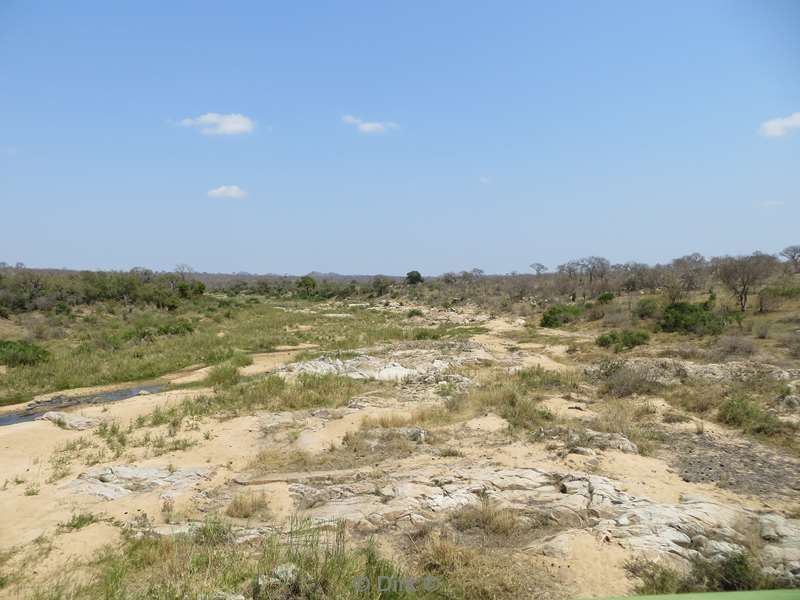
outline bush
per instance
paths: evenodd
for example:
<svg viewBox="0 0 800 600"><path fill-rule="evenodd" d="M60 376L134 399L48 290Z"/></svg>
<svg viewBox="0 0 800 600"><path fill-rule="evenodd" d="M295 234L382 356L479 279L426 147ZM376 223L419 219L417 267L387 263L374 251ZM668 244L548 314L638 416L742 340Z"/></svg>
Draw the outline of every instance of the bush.
<svg viewBox="0 0 800 600"><path fill-rule="evenodd" d="M737 427L748 433L771 435L788 432L793 428L791 424L782 420L767 412L757 403L748 397L740 394L732 396L723 402L718 411L718 420L727 425Z"/></svg>
<svg viewBox="0 0 800 600"><path fill-rule="evenodd" d="M619 331L614 331L601 335L596 338L596 344L605 348L613 347L616 352L631 348L645 344L649 341L650 336L648 332L641 330L623 330Z"/></svg>
<svg viewBox="0 0 800 600"><path fill-rule="evenodd" d="M736 356L749 356L755 353L756 350L754 342L749 338L737 334L732 336L723 336L717 341L716 353L719 357Z"/></svg>
<svg viewBox="0 0 800 600"><path fill-rule="evenodd" d="M635 590L637 594L670 594L694 592L717 592L773 589L780 583L761 570L754 559L744 552L725 556L717 560L699 558L692 561L691 571L687 574L683 574L671 568L655 562L642 559L629 562L625 567L631 575L640 579L642 583Z"/></svg>
<svg viewBox="0 0 800 600"><path fill-rule="evenodd" d="M598 303L603 305L611 303L615 297L613 293L610 292L606 292L599 295L597 299Z"/></svg>
<svg viewBox="0 0 800 600"><path fill-rule="evenodd" d="M12 367L24 365L28 366L37 364L44 361L49 357L49 353L45 348L29 342L23 341L14 341L0 340L0 363Z"/></svg>
<svg viewBox="0 0 800 600"><path fill-rule="evenodd" d="M654 298L645 298L638 301L635 311L637 316L641 319L652 318L656 317L659 313L660 308L658 300Z"/></svg>
<svg viewBox="0 0 800 600"><path fill-rule="evenodd" d="M224 387L231 386L239 381L239 375L237 367L232 364L222 364L214 367L209 371L206 382L210 385Z"/></svg>
<svg viewBox="0 0 800 600"><path fill-rule="evenodd" d="M579 318L583 312L582 308L576 305L556 304L547 309L543 315L540 324L543 327L551 327L556 328L567 323L573 322Z"/></svg>
<svg viewBox="0 0 800 600"><path fill-rule="evenodd" d="M720 334L727 323L726 317L713 312L713 298L706 302L695 304L684 302L679 302L668 305L665 309L662 317L659 321L659 326L663 331L672 332L693 333L699 335L714 334Z"/></svg>
<svg viewBox="0 0 800 600"><path fill-rule="evenodd" d="M794 334L795 335L786 336L782 341L782 345L787 348L790 355L794 358L800 358L800 335Z"/></svg>
<svg viewBox="0 0 800 600"><path fill-rule="evenodd" d="M408 318L419 317L423 317L423 311L419 309L415 308L410 310L406 313Z"/></svg>
<svg viewBox="0 0 800 600"><path fill-rule="evenodd" d="M646 394L658 392L662 388L652 374L619 361L608 361L600 365L600 372L604 380L601 390L602 393L616 397L624 397L636 394Z"/></svg>

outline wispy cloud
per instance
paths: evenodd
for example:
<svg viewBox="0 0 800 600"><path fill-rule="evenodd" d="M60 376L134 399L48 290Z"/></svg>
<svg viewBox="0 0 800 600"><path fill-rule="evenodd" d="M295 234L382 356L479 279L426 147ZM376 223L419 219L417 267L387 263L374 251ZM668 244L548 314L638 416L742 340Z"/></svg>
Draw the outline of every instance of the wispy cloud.
<svg viewBox="0 0 800 600"><path fill-rule="evenodd" d="M800 128L800 112L796 112L788 116L771 119L761 124L759 131L762 135L769 137L781 137L789 133L792 129L796 129Z"/></svg>
<svg viewBox="0 0 800 600"><path fill-rule="evenodd" d="M785 202L780 200L767 200L765 201L759 202L756 206L763 209L772 209L781 207L785 205Z"/></svg>
<svg viewBox="0 0 800 600"><path fill-rule="evenodd" d="M243 198L247 197L248 193L236 185L224 185L208 191L207 196L214 198Z"/></svg>
<svg viewBox="0 0 800 600"><path fill-rule="evenodd" d="M252 120L245 116L237 113L233 114L207 113L195 118L187 118L180 121L181 126L199 128L201 132L206 135L238 135L250 133L254 130L255 124Z"/></svg>
<svg viewBox="0 0 800 600"><path fill-rule="evenodd" d="M480 176L478 182L483 185L488 185L491 181L489 177L487 176Z"/></svg>
<svg viewBox="0 0 800 600"><path fill-rule="evenodd" d="M399 128L399 124L389 121L366 121L351 115L346 115L341 118L343 123L353 126L361 133L367 134L384 133L391 129Z"/></svg>

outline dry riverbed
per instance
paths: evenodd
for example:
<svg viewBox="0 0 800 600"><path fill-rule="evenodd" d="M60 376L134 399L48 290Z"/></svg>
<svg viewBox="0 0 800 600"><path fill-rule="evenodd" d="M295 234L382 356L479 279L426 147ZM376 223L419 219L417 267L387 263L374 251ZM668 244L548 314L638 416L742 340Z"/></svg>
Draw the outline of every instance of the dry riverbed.
<svg viewBox="0 0 800 600"><path fill-rule="evenodd" d="M683 569L694 559L756 548L770 573L787 581L800 580L800 523L798 505L800 464L795 457L709 422L699 431L696 417L664 418L677 410L658 396L628 398L627 412L640 412L650 435L639 440L611 426L613 403L602 396L568 348L592 338L555 330L539 341L514 341L526 331L524 321L483 316L474 311L429 311L421 325L455 322L484 328L468 339L396 343L296 360L310 345L257 354L237 372L248 380L225 389L204 384L212 369L200 365L163 378L161 382L189 387L139 395L114 402L64 409L63 416L0 427L0 573L6 578L0 597L25 597L25 591L67 575L89 582L95 553L132 535L175 536L190 534L213 514L231 523L238 540L285 530L298 516L316 523L346 523L349 538L357 545L374 536L383 554L402 562L419 548L451 547L501 556L524 572L536 572L536 589L550 597L596 597L631 593L638 581L625 568L632 559L644 557ZM311 401L302 387L321 380L341 391L345 379L353 394L335 391ZM287 399L288 406L263 409L273 388ZM217 396L239 402L235 411L209 403ZM112 388L59 392L64 396L83 396ZM504 396L524 390L525 406ZM227 589L221 599L248 591Z"/></svg>

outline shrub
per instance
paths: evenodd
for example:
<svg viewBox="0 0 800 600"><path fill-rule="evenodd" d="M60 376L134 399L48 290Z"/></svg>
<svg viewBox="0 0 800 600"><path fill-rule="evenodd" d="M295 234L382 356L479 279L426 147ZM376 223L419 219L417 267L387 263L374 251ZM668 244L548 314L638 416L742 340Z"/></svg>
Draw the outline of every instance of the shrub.
<svg viewBox="0 0 800 600"><path fill-rule="evenodd" d="M615 297L613 293L610 292L606 292L599 295L597 299L598 303L603 305L611 303Z"/></svg>
<svg viewBox="0 0 800 600"><path fill-rule="evenodd" d="M637 304L635 311L636 314L640 319L653 318L657 316L660 308L658 300L654 298L645 298L640 300Z"/></svg>
<svg viewBox="0 0 800 600"><path fill-rule="evenodd" d="M787 348L790 355L794 358L800 358L800 335L794 334L795 335L786 336L782 341L782 345Z"/></svg>
<svg viewBox="0 0 800 600"><path fill-rule="evenodd" d="M579 318L583 312L582 308L576 305L556 304L547 309L543 314L540 325L543 327L551 327L556 328L567 323L573 322Z"/></svg>
<svg viewBox="0 0 800 600"><path fill-rule="evenodd" d="M619 331L614 331L601 335L596 338L596 344L604 348L613 347L616 352L631 348L645 344L649 341L650 336L648 332L641 330L623 330Z"/></svg>
<svg viewBox="0 0 800 600"><path fill-rule="evenodd" d="M416 317L420 317L424 316L424 314L422 310L415 308L410 310L407 313L407 317L410 318Z"/></svg>
<svg viewBox="0 0 800 600"><path fill-rule="evenodd" d="M659 326L663 331L672 332L694 333L698 335L715 334L721 333L727 322L726 317L713 312L713 296L709 301L695 304L684 302L679 302L668 305L664 310L664 314L659 321Z"/></svg>
<svg viewBox="0 0 800 600"><path fill-rule="evenodd" d="M621 363L608 363L601 366L601 374L605 379L601 388L602 393L616 397L624 397L636 394L645 394L657 392L661 387L653 375L645 371Z"/></svg>
<svg viewBox="0 0 800 600"><path fill-rule="evenodd" d="M208 374L207 379L207 383L214 386L231 386L239 381L239 375L237 367L232 364L222 364L212 368Z"/></svg>
<svg viewBox="0 0 800 600"><path fill-rule="evenodd" d="M24 365L28 366L37 364L46 360L49 356L49 352L44 348L36 344L25 341L18 341L0 340L0 363L12 367Z"/></svg>
<svg viewBox="0 0 800 600"><path fill-rule="evenodd" d="M791 424L782 420L767 412L757 403L748 397L737 393L724 401L718 409L718 420L724 424L740 428L748 433L771 435L788 432L793 428Z"/></svg>
<svg viewBox="0 0 800 600"><path fill-rule="evenodd" d="M755 353L755 343L750 339L740 335L734 335L732 336L723 336L717 341L716 354L721 357L734 356L749 356Z"/></svg>
<svg viewBox="0 0 800 600"><path fill-rule="evenodd" d="M774 578L766 574L760 569L755 560L745 553L737 553L715 560L699 558L692 561L691 571L687 574L683 574L671 568L655 562L642 559L629 562L625 566L630 574L640 579L642 583L634 590L639 594L669 594L693 592L716 592L773 589L778 583Z"/></svg>

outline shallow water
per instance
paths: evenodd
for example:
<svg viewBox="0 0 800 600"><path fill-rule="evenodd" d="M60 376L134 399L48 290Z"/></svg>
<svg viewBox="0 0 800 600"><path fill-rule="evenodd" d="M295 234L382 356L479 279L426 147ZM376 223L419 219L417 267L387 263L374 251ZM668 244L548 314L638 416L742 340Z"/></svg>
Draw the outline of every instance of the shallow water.
<svg viewBox="0 0 800 600"><path fill-rule="evenodd" d="M29 403L24 410L0 415L0 426L3 426L32 421L48 411L55 411L77 406L99 404L124 400L136 396L143 391L154 393L164 389L166 385L146 385L92 394L84 396L76 396L70 397L62 395L58 395L46 400Z"/></svg>

